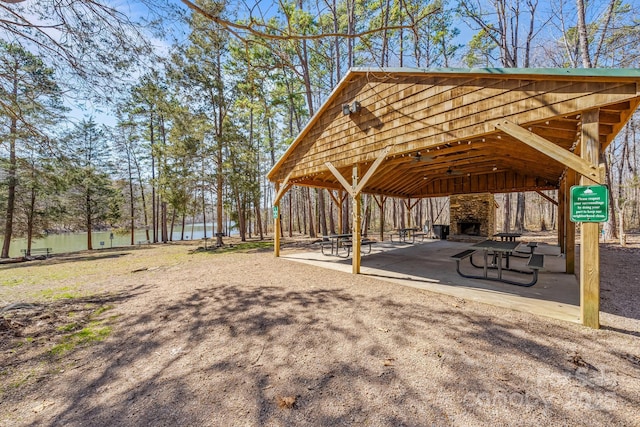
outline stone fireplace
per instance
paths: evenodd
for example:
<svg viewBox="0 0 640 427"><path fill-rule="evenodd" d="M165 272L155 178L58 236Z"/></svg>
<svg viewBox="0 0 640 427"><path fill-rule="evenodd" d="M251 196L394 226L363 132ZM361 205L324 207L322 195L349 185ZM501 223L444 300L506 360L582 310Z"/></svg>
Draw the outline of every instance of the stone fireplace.
<svg viewBox="0 0 640 427"><path fill-rule="evenodd" d="M496 225L496 204L493 194L486 193L476 194L458 195L450 196L450 231L449 240L460 241L479 241L490 237L495 233Z"/></svg>

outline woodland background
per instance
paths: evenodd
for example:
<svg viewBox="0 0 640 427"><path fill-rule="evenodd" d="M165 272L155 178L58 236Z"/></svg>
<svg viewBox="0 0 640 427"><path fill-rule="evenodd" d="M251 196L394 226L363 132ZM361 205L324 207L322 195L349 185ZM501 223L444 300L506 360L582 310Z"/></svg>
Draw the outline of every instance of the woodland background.
<svg viewBox="0 0 640 427"><path fill-rule="evenodd" d="M265 175L350 67L486 67L637 68L639 64L640 17L638 1L532 0L372 0L258 1L251 3L228 1L164 2L141 0L134 2L31 0L18 3L0 3L0 229L4 240L0 257L7 258L12 238L24 236L31 240L46 233L108 229L133 235L133 229L146 229L148 241L169 241L172 231L194 221L212 224L208 234L238 232L242 239L252 236L263 238L274 229L271 208L274 192ZM639 120L636 114L603 155L611 197L610 221L603 228L610 238L640 227ZM337 231L336 209L326 190L293 188L281 203L283 234L317 235ZM556 226L556 208L538 194L496 194L502 230L551 229ZM375 230L382 214L388 227L402 227L407 220L404 200L392 200L381 214L371 195L363 200L363 229ZM447 198L422 199L412 211L411 224L448 223ZM94 247L88 232L87 249ZM236 230L224 228L231 222Z"/></svg>

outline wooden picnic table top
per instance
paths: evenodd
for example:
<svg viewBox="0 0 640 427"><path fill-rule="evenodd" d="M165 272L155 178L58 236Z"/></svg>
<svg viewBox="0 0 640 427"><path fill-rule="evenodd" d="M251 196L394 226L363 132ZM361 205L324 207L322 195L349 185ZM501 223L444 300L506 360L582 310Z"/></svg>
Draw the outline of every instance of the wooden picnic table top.
<svg viewBox="0 0 640 427"><path fill-rule="evenodd" d="M513 232L501 232L493 235L495 237L500 237L501 240L504 240L513 241L518 238L522 236L522 234L521 233Z"/></svg>
<svg viewBox="0 0 640 427"><path fill-rule="evenodd" d="M500 252L510 252L514 251L516 247L518 247L520 243L515 241L502 241L490 240L486 240L472 245L473 249L474 248L486 250L492 250Z"/></svg>

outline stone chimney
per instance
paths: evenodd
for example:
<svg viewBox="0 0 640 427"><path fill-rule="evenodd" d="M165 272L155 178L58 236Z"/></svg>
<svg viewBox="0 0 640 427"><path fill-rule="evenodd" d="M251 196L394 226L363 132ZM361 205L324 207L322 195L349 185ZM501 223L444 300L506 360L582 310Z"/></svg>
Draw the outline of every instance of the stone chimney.
<svg viewBox="0 0 640 427"><path fill-rule="evenodd" d="M479 241L487 239L495 234L496 226L496 202L493 194L487 193L476 194L454 195L450 196L450 231L449 240L458 241Z"/></svg>

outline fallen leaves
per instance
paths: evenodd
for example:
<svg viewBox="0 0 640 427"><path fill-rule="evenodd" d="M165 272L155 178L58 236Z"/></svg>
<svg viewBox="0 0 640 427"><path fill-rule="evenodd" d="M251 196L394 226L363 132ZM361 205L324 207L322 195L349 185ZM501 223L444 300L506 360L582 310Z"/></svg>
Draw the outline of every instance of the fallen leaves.
<svg viewBox="0 0 640 427"><path fill-rule="evenodd" d="M584 360L581 355L576 352L571 356L567 360L572 363L576 368L583 368L592 369L596 371L599 371L596 367L589 363Z"/></svg>
<svg viewBox="0 0 640 427"><path fill-rule="evenodd" d="M283 397L277 397L277 403L279 408L282 409L292 409L294 406L296 402L297 398L294 396L287 396Z"/></svg>

